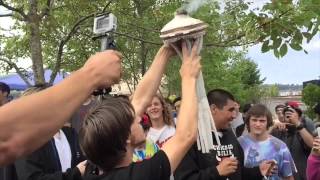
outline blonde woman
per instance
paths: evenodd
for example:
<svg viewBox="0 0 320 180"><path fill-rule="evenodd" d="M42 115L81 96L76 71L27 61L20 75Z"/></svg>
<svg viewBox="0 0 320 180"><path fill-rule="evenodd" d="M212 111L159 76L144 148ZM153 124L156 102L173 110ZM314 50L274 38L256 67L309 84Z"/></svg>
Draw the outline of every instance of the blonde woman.
<svg viewBox="0 0 320 180"><path fill-rule="evenodd" d="M159 95L155 95L152 100L151 104L150 105L147 109L147 113L150 118L151 122L151 127L147 135L147 139L151 140L155 143L161 148L164 142L165 142L175 134L175 129L173 119L169 105L165 103L163 97Z"/></svg>

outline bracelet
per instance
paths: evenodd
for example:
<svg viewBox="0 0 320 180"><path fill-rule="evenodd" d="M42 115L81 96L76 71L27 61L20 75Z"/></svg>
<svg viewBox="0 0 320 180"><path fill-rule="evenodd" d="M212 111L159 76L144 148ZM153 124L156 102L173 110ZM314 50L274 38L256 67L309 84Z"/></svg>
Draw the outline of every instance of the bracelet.
<svg viewBox="0 0 320 180"><path fill-rule="evenodd" d="M296 130L300 131L301 130L305 127L304 126L301 122L297 127L296 125Z"/></svg>

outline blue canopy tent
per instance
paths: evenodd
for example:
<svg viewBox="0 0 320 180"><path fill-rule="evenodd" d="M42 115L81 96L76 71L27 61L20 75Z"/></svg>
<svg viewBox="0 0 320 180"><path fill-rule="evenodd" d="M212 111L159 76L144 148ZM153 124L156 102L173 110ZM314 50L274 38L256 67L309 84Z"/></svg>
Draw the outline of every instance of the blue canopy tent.
<svg viewBox="0 0 320 180"><path fill-rule="evenodd" d="M21 78L18 74L14 73L14 74L7 75L2 77L0 77L0 82L4 82L4 83L8 84L11 90L24 90L28 88L28 86ZM59 82L69 75L69 73L58 73L55 79L53 84L55 84ZM47 69L46 71L45 69L45 78L46 82L48 82L50 78L52 71ZM28 78L32 84L33 85L34 83L33 78L33 72L29 71L31 72L28 72Z"/></svg>

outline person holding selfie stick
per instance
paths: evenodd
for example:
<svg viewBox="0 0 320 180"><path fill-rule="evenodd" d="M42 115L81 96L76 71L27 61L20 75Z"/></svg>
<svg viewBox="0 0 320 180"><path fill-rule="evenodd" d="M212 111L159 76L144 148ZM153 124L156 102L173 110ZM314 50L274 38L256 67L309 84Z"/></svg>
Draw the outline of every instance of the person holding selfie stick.
<svg viewBox="0 0 320 180"><path fill-rule="evenodd" d="M307 159L311 151L312 146L314 138L313 139L312 133L315 129L314 123L309 119L304 116L301 110L296 102L288 102L286 107L284 108L283 112L285 120L286 129L282 130L276 129L278 128L272 130L271 134L285 142L287 145L295 162L300 162L296 164L298 172L293 175L296 180L307 180L306 175Z"/></svg>
<svg viewBox="0 0 320 180"><path fill-rule="evenodd" d="M244 166L248 168L252 167L257 166L262 162L266 160L272 160L273 164L269 169L272 173L270 177L265 176L264 179L273 180L278 180L282 179L287 180L293 180L293 174L296 170L294 162L292 157L286 144L279 139L269 134L269 129L273 124L272 116L271 112L267 108L267 107L261 104L256 104L248 111L245 119L245 123L249 133L238 138L240 144L243 149L245 155Z"/></svg>

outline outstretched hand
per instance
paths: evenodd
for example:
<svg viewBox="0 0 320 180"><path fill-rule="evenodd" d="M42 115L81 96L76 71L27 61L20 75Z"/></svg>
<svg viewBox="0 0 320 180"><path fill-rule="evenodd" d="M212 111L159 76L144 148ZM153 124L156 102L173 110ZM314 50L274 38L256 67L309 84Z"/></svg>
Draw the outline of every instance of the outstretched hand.
<svg viewBox="0 0 320 180"><path fill-rule="evenodd" d="M199 40L197 40L194 44L191 50L191 53L188 49L185 41L182 42L182 51L183 59L182 64L180 70L180 74L182 78L188 77L193 78L197 78L199 74L201 68L200 61L201 57L198 54Z"/></svg>

